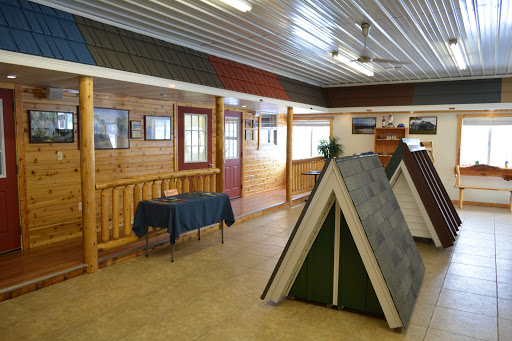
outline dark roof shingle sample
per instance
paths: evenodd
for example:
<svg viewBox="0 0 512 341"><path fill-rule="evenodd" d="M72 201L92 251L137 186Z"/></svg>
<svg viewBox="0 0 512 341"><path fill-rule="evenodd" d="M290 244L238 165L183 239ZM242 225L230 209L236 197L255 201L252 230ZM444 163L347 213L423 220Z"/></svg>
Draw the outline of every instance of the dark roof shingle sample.
<svg viewBox="0 0 512 341"><path fill-rule="evenodd" d="M278 80L282 86L283 90L290 99L291 101L325 107L326 103L323 95L322 88L312 85L297 80L291 79L280 75L276 75Z"/></svg>
<svg viewBox="0 0 512 341"><path fill-rule="evenodd" d="M17 1L0 0L0 48L6 50L68 61L95 65L94 59L85 44L85 40L77 26L74 17L68 13L22 0Z"/></svg>
<svg viewBox="0 0 512 341"><path fill-rule="evenodd" d="M452 203L426 150L418 145L408 145L405 141L402 145L402 151L401 156L421 199L438 237L443 247L446 248L454 245L454 242L457 235L458 228L462 223L459 216Z"/></svg>
<svg viewBox="0 0 512 341"><path fill-rule="evenodd" d="M425 269L424 265L385 173L377 155L337 159L337 164L355 207L369 242L387 285L403 325L407 327L410 321L416 299L419 293Z"/></svg>

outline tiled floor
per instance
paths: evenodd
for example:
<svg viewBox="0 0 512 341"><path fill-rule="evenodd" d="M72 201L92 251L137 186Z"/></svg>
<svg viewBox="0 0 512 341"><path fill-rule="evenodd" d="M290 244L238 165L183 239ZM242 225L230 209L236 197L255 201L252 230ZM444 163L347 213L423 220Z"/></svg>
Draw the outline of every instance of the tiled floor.
<svg viewBox="0 0 512 341"><path fill-rule="evenodd" d="M191 240L176 246L176 262L171 264L169 247L161 248L151 253L149 258L139 257L103 269L95 274L82 276L11 300L0 303L0 340L269 340L473 340L512 340L512 215L507 210L467 206L460 213L464 222L457 245L449 249L437 249L430 243L416 242L427 270L410 326L406 332L389 330L385 320L352 312L329 309L323 306L285 299L277 304L258 299L303 206L299 205L238 224L226 230L226 243L221 246L218 232L204 235L201 241Z"/></svg>

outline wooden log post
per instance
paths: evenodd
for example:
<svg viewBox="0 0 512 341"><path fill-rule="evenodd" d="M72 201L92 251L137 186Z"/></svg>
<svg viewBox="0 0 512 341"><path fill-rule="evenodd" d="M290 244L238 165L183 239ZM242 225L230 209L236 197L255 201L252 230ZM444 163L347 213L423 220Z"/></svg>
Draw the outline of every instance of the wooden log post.
<svg viewBox="0 0 512 341"><path fill-rule="evenodd" d="M292 200L292 145L293 123L293 108L288 106L287 111L287 134L286 157L286 201L291 204Z"/></svg>
<svg viewBox="0 0 512 341"><path fill-rule="evenodd" d="M95 273L98 269L98 255L97 244L96 221L95 182L95 161L94 138L94 111L93 88L93 79L89 76L79 76L79 83L80 137L80 155L81 177L82 211L82 222L84 257L84 261L87 265L87 273Z"/></svg>
<svg viewBox="0 0 512 341"><path fill-rule="evenodd" d="M215 108L216 120L216 167L220 169L220 173L216 177L216 192L224 193L224 180L225 176L224 153L224 131L225 127L224 112L224 101L223 97L216 97L216 104Z"/></svg>
<svg viewBox="0 0 512 341"><path fill-rule="evenodd" d="M115 240L119 239L119 217L120 219L119 210L119 190L116 186L112 191L112 231L113 239Z"/></svg>

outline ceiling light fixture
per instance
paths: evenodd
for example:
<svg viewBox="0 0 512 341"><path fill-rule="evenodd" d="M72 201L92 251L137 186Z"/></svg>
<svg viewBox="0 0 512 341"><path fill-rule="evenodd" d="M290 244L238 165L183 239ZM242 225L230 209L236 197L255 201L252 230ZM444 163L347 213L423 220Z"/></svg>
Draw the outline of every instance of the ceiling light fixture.
<svg viewBox="0 0 512 341"><path fill-rule="evenodd" d="M457 64L460 70L465 70L466 68L466 64L462 55L462 53L460 47L457 43L457 39L450 39L449 42L449 46L451 50Z"/></svg>
<svg viewBox="0 0 512 341"><path fill-rule="evenodd" d="M366 68L355 62L350 62L350 59L346 57L341 55L336 51L335 51L333 52L332 53L332 57L337 60L341 62L350 68L362 73L370 77L374 76L374 72Z"/></svg>
<svg viewBox="0 0 512 341"><path fill-rule="evenodd" d="M15 79L18 77L15 75L7 75L7 78L10 79Z"/></svg>
<svg viewBox="0 0 512 341"><path fill-rule="evenodd" d="M221 0L222 2L239 10L243 12L247 12L251 10L252 8L252 6L247 2L243 0Z"/></svg>

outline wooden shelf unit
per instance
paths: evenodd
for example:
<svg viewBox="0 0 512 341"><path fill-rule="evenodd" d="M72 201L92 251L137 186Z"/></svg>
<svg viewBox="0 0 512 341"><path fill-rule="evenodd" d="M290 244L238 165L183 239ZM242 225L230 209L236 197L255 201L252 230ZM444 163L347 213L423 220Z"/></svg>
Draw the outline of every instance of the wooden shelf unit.
<svg viewBox="0 0 512 341"><path fill-rule="evenodd" d="M393 153L396 149L401 139L407 137L408 132L406 127L397 128L391 127L385 127L383 128L375 128L374 143L374 152L379 154L379 158L384 167L390 160ZM387 138L392 136L396 137L393 139Z"/></svg>

